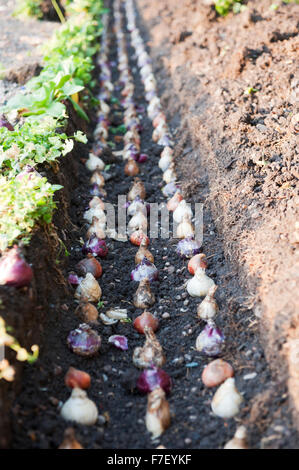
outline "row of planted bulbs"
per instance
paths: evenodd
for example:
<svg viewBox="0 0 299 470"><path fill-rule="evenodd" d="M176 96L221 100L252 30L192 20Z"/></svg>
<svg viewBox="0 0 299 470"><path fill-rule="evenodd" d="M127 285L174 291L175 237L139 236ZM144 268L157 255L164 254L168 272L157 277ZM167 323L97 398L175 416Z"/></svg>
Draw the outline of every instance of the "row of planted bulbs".
<svg viewBox="0 0 299 470"><path fill-rule="evenodd" d="M151 64L151 60L148 54L136 23L136 15L134 9L133 0L124 0L127 19L127 26L131 39L131 43L135 50L140 74L145 91L145 97L148 103L147 110L148 115L152 122L154 129L152 136L153 141L164 147L159 160L159 167L163 173L163 179L166 184L162 189L164 196L168 198L167 206L169 210L173 212L173 218L177 225L177 237L181 239L177 247L178 254L185 259L189 259L188 270L194 277L187 282L186 288L191 297L204 297L203 301L198 305L197 312L198 317L206 322L206 326L196 339L196 349L210 358L220 354L224 346L224 336L221 331L216 325L214 319L218 311L218 307L214 297L217 287L212 279L205 274L207 266L205 255L200 253L201 244L195 238L195 232L192 223L192 211L182 195L180 189L176 183L177 177L174 167L173 154L173 142L157 91L157 85ZM214 387L220 385L212 400L211 405L214 414L225 419L234 417L238 414L243 400L235 385L234 372L232 366L221 359L216 359L207 365L204 370L202 376L203 383L208 387ZM242 426L237 429L235 437L240 440L239 446L243 448L246 437L246 429ZM226 445L227 449L234 444L230 442Z"/></svg>
<svg viewBox="0 0 299 470"><path fill-rule="evenodd" d="M145 344L141 347L136 347L133 353L133 364L138 368L143 370L138 380L137 386L140 392L147 394L148 398L146 417L146 427L154 438L159 437L170 424L170 411L166 396L171 390L171 379L161 368L166 360L163 350L155 334L159 326L159 321L148 310L155 302L155 295L151 292L150 283L158 279L158 271L154 263L154 258L148 247L150 241L146 234L147 228L147 216L146 191L143 183L139 178L135 178L134 182L128 194L127 212L130 219L128 226L128 232L131 243L139 247L135 257L136 266L131 273L131 279L139 283L137 290L133 297L133 303L136 308L145 309L143 313L136 318L133 325L138 332L145 335ZM136 160L141 164L146 158L145 154L140 154L140 125L134 101L134 81L130 69L125 36L122 30L122 15L120 9L120 1L115 1L114 6L115 30L117 40L118 58L118 66L122 88L121 94L125 97L122 102L124 109L124 123L128 130L124 137L123 159L127 161L124 171L127 175L134 176L140 172Z"/></svg>

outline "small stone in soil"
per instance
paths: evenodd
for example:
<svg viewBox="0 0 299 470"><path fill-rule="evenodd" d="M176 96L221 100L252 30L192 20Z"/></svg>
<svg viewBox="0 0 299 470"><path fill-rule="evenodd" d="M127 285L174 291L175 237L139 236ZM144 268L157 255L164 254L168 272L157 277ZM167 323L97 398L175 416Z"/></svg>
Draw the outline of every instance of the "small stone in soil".
<svg viewBox="0 0 299 470"><path fill-rule="evenodd" d="M166 319L170 318L170 314L167 312L166 312L162 314L162 318L165 319Z"/></svg>

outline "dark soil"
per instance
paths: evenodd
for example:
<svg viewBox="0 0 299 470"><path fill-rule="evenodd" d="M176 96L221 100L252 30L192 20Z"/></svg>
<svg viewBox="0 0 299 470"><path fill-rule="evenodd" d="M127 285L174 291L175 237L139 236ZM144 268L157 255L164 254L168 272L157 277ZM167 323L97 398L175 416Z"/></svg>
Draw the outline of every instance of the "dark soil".
<svg viewBox="0 0 299 470"><path fill-rule="evenodd" d="M164 368L173 378L174 386L169 400L172 413L172 425L159 440L152 441L145 427L146 398L138 395L133 389L138 373L132 364L133 349L144 341L129 323L108 327L101 324L96 328L103 338L100 355L91 359L82 358L70 352L66 344L66 336L80 323L74 313L76 306L71 287L66 293L64 282L60 290L52 267L48 270L42 258L46 245L41 246L41 259L37 260L34 240L28 253L32 250L30 260L34 265L40 299L47 305L42 333L40 358L34 366L26 366L21 391L12 409L13 429L12 448L58 448L67 424L59 415L59 406L68 398L69 393L64 384L64 376L70 365L82 369L91 374L92 385L88 395L97 403L101 416L100 423L92 427L74 426L78 439L85 448L155 448L159 443L168 448L221 448L234 432L238 421L243 423L248 427L250 448L293 448L298 446L296 431L292 428L286 383L272 376L259 340L259 324L254 313L248 306L248 292L239 286L238 264L226 261L224 252L228 245L213 218L208 176L202 166L196 169L198 175L186 190L186 196L195 202L205 202L203 251L207 256L209 263L208 273L219 286L216 297L221 311L216 320L226 335L226 347L223 357L233 365L238 388L245 398L241 414L235 419L225 421L212 415L210 403L214 390L206 390L201 381L201 373L208 360L200 355L194 348L196 337L203 327L196 318L197 301L188 296L182 284L191 276L186 271L186 263L177 258L174 240L153 239L150 247L160 274L160 282L152 286L157 300L153 310L160 319L160 327L157 336L166 354L167 362ZM89 201L88 189L90 176L84 168L85 153L73 155L78 172L71 166L71 173L67 166L62 169L66 187L64 206L60 204L55 225L70 254L66 268L64 262L60 264L65 280L67 274L82 257L80 239L85 237L86 226L83 222L83 213ZM109 254L102 262L103 275L99 282L103 290L104 312L107 307L120 306L127 308L133 320L140 312L131 303L137 285L130 280L130 272L133 268L136 249L131 244L108 240ZM148 162L142 165L141 179L145 182L148 202L160 202L164 201L159 188L163 180L157 164L161 149L151 141L151 125L145 112L142 116L142 150L150 155ZM117 205L117 195L127 194L132 179L124 176L122 163L111 166L109 171L112 177L106 184L108 194L107 201ZM177 140L186 166L181 165L183 182L188 167L187 160L191 161L192 141L185 136ZM129 341L129 350L125 352L118 351L106 342L113 333L125 334ZM136 81L136 100L139 105L145 105L143 88L140 82L132 52L129 48L132 68ZM178 138L185 125L178 112L171 124ZM157 67L157 77L163 91L169 85L165 72ZM24 299L15 296L16 307L23 311ZM67 217L62 207L67 208L73 225L66 224ZM119 121L119 110L115 107L113 121ZM257 373L254 378L246 381L246 373ZM116 60L114 41L110 59ZM161 317L166 311L171 315L167 320ZM195 367L187 367L191 362L198 363ZM118 78L114 69L114 82Z"/></svg>
<svg viewBox="0 0 299 470"><path fill-rule="evenodd" d="M42 18L44 20L60 22L59 16L58 15L51 1L52 0L43 0L41 4ZM63 6L59 0L57 2L57 3L63 15L65 15L65 11Z"/></svg>

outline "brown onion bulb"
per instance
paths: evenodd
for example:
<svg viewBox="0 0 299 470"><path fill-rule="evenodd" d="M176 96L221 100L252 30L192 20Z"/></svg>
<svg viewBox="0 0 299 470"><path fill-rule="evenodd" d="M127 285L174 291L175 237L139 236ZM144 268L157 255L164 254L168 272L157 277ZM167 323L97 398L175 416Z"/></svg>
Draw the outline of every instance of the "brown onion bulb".
<svg viewBox="0 0 299 470"><path fill-rule="evenodd" d="M188 264L188 271L193 275L194 275L196 270L199 268L207 269L206 255L202 253L201 254L197 254L191 258Z"/></svg>
<svg viewBox="0 0 299 470"><path fill-rule="evenodd" d="M96 307L92 304L88 302L80 302L79 306L76 308L75 313L80 319L86 323L97 323L98 321L98 311Z"/></svg>
<svg viewBox="0 0 299 470"><path fill-rule="evenodd" d="M88 254L87 257L82 260L76 265L76 269L78 273L84 276L89 272L89 273L93 274L94 277L97 278L101 277L102 273L102 267L100 263L92 254Z"/></svg>
<svg viewBox="0 0 299 470"><path fill-rule="evenodd" d="M133 303L136 308L142 308L142 309L151 307L155 302L155 297L150 288L150 283L148 279L144 279L140 281L139 286L133 297Z"/></svg>
<svg viewBox="0 0 299 470"><path fill-rule="evenodd" d="M157 330L159 326L159 320L155 317L149 312L145 311L135 319L133 323L134 328L141 334L144 334L144 330L146 326L147 327L151 328L153 332L157 331Z"/></svg>
<svg viewBox="0 0 299 470"><path fill-rule="evenodd" d="M131 159L129 159L124 168L124 173L129 176L135 176L140 172L139 167L135 160Z"/></svg>
<svg viewBox="0 0 299 470"><path fill-rule="evenodd" d="M70 367L67 372L64 379L66 387L73 388L87 389L90 387L91 383L91 378L89 374L85 372L72 367Z"/></svg>
<svg viewBox="0 0 299 470"><path fill-rule="evenodd" d="M208 364L204 369L202 375L202 380L205 386L210 387L214 387L219 385L225 381L226 379L234 376L234 371L231 365L225 361L221 359L216 359Z"/></svg>
<svg viewBox="0 0 299 470"><path fill-rule="evenodd" d="M140 247L135 256L135 264L139 264L145 258L146 258L152 263L154 263L154 257L150 251L146 248L147 242L148 241L144 238L143 238L140 244Z"/></svg>

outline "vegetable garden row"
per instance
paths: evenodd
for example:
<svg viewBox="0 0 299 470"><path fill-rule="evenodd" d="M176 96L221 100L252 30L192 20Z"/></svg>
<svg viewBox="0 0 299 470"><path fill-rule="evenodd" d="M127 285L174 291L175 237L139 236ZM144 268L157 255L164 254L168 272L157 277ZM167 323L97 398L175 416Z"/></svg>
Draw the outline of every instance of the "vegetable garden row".
<svg viewBox="0 0 299 470"><path fill-rule="evenodd" d="M188 436L188 424L183 419L190 408L191 423L199 419L201 427L219 428L223 435L218 443L212 440L208 445L229 448L248 448L246 429L239 416L245 401L236 384L234 368L230 360L236 353L231 344L227 352L226 320L216 299L218 291L215 280L207 274L213 258L202 253L202 242L197 239L194 224L194 214L179 185L173 157L175 141L167 124L166 113L161 104L150 58L138 27L133 0L115 1L109 12L94 0L77 0L67 8L69 19L57 32L45 55L46 68L26 85L26 92L17 95L7 103L0 130L2 176L1 181L1 284L19 289L30 285L35 271L25 260L22 253L24 245L30 246L30 238L37 224L50 224L56 207L54 193L61 189L39 173L39 165L47 164L59 173L59 158L70 153L76 140L86 145L87 139L80 129L70 136L65 132L69 105L88 123L94 109L97 119L90 156L80 161L82 176L78 176L79 202L74 222L77 226L75 247L66 232L65 246L71 246L67 274L68 291L63 306L58 305L60 323L49 333L50 341L38 360L38 346L32 346L32 354L22 347L1 321L0 341L15 350L20 361L37 362L26 369L27 381L46 368L46 386L37 388L34 404L15 427L26 446L71 448L115 446L115 438L105 441L107 434L121 432L120 447L199 447L204 430L191 439L185 436L182 444L179 435ZM172 214L176 233L174 239L152 239L147 235L152 202L160 202ZM119 196L127 195L125 206L129 218L126 235L109 226L108 206L116 206ZM1 363L1 379L13 381L14 370L5 358ZM30 388L20 396L20 408L32 392ZM178 291L178 303L184 301L183 307L170 304ZM53 381L56 395L45 398ZM185 381L178 371L183 364L187 373ZM93 60L96 53L96 76L93 72ZM67 399L64 385L72 391ZM188 320L182 327L182 317Z"/></svg>

